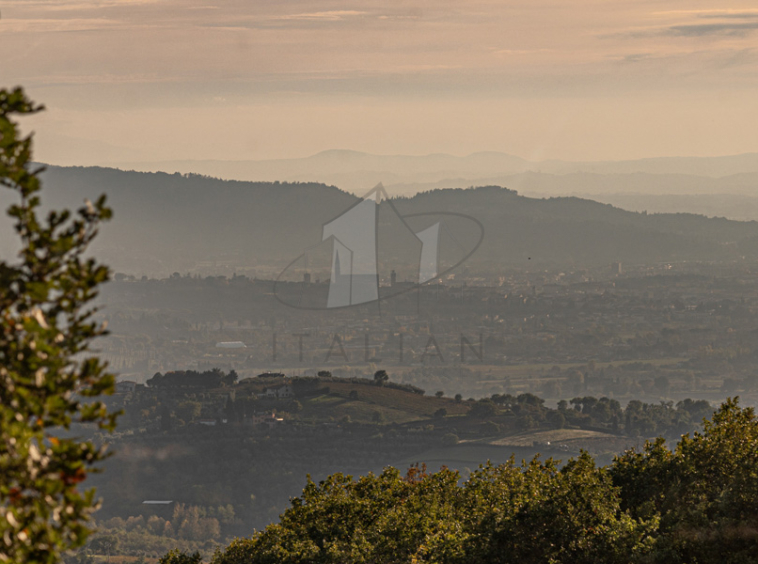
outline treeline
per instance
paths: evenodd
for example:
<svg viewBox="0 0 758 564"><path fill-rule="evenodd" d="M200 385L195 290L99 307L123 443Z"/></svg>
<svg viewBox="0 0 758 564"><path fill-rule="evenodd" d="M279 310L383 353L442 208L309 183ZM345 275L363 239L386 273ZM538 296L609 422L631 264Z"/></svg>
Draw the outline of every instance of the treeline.
<svg viewBox="0 0 758 564"><path fill-rule="evenodd" d="M145 533L177 539L200 541L218 540L221 536L223 527L238 526L242 523L237 519L232 505L213 507L194 506L177 503L174 507L172 514L168 519L157 515L152 515L146 518L142 515L125 518L117 517L112 518L102 523L102 528L117 532L132 532Z"/></svg>
<svg viewBox="0 0 758 564"><path fill-rule="evenodd" d="M503 413L517 415L517 427L526 430L540 427L557 428L569 427L600 430L630 436L650 437L660 434L669 439L674 439L698 427L703 419L711 416L714 410L709 401L688 399L677 402L666 401L647 403L632 399L624 408L618 400L602 397L587 396L558 401L557 410L544 407L544 400L533 394L526 393L515 396L508 394L496 394L472 403L467 415L480 418L491 418Z"/></svg>
<svg viewBox="0 0 758 564"><path fill-rule="evenodd" d="M156 388L177 388L194 387L211 389L226 386L232 386L238 379L237 373L232 369L228 374L217 368L214 369L201 372L191 370L181 371L173 371L162 374L159 372L145 382L148 386Z"/></svg>
<svg viewBox="0 0 758 564"><path fill-rule="evenodd" d="M356 479L338 473L317 484L311 481L278 522L249 538L237 540L213 557L212 564L399 563L405 562L474 563L655 563L688 562L729 564L755 561L758 545L758 422L752 409L741 409L735 400L729 400L705 423L703 432L683 437L671 451L662 438L620 455L608 467L598 467L587 452L561 467L553 459L482 466L461 484L459 474L448 469L428 474L424 468L413 468L404 476L394 468Z"/></svg>
<svg viewBox="0 0 758 564"><path fill-rule="evenodd" d="M172 514L164 518L158 515L142 516L131 516L125 519L117 517L95 522L96 534L91 537L84 548L67 554L64 559L67 564L94 564L96 555L105 556L109 554L138 557L137 562L145 563L147 558L156 558L172 549L180 548L185 551L197 551L205 555L210 556L219 543L228 538L229 529L239 528L244 524L236 515L232 505L209 507L189 505L179 503L174 505Z"/></svg>

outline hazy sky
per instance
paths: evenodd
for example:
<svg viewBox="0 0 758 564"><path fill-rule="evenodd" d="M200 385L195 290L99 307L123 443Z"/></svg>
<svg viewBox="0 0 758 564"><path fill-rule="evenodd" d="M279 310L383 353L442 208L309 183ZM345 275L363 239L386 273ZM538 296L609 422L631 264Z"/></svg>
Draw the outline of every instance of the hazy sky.
<svg viewBox="0 0 758 564"><path fill-rule="evenodd" d="M257 159L306 156L325 149L342 148L385 154L446 152L461 155L477 151L502 151L533 159L601 160L674 155L718 155L758 151L758 10L754 1L592 0L342 2L291 0L0 0L0 83L5 86L21 84L49 109L26 123L38 133L38 159L61 164L88 164L140 160L187 159Z"/></svg>

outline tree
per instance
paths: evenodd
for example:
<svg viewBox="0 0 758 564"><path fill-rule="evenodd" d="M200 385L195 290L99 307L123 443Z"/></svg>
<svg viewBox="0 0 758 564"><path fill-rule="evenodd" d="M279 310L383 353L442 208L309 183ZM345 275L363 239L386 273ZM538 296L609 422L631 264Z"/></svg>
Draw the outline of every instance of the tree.
<svg viewBox="0 0 758 564"><path fill-rule="evenodd" d="M374 380L378 385L382 385L388 381L389 381L389 377L386 371L384 370L378 370L374 375Z"/></svg>
<svg viewBox="0 0 758 564"><path fill-rule="evenodd" d="M473 472L463 484L458 473L444 468L431 474L422 466L411 467L404 479L395 468L387 468L379 475L370 474L356 480L338 473L317 484L309 480L302 494L281 517L281 521L248 538L235 540L226 550L215 553L211 564L292 564L366 562L385 564L432 562L453 564L504 563L627 563L651 551L645 537L656 522L636 521L619 510L619 499L606 470L596 468L590 456L585 454L559 470L552 460L516 466L513 460L494 468L490 463ZM445 440L454 445L458 437L446 434Z"/></svg>
<svg viewBox="0 0 758 564"><path fill-rule="evenodd" d="M452 433L447 433L449 434L445 434L442 438L442 444L446 446L452 446L457 445L459 441L459 437L456 435Z"/></svg>
<svg viewBox="0 0 758 564"><path fill-rule="evenodd" d="M188 423L200 417L202 409L202 405L199 401L185 400L178 404L176 411L177 416L186 423Z"/></svg>
<svg viewBox="0 0 758 564"><path fill-rule="evenodd" d="M516 423L519 430L528 430L533 428L537 425L533 417L529 415L523 415L519 416Z"/></svg>
<svg viewBox="0 0 758 564"><path fill-rule="evenodd" d="M537 396L533 394L529 393L524 393L517 396L516 401L520 404L535 407L540 407L544 404L544 400Z"/></svg>
<svg viewBox="0 0 758 564"><path fill-rule="evenodd" d="M444 408L438 408L434 413L434 417L437 418L444 418L447 414L447 410Z"/></svg>
<svg viewBox="0 0 758 564"><path fill-rule="evenodd" d="M497 406L489 399L481 399L472 405L467 414L472 417L485 418L494 416L497 412Z"/></svg>
<svg viewBox="0 0 758 564"><path fill-rule="evenodd" d="M201 555L197 552L190 554L178 549L174 549L159 559L159 564L199 564L203 561Z"/></svg>
<svg viewBox="0 0 758 564"><path fill-rule="evenodd" d="M146 384L150 387L158 387L163 379L163 375L159 372L157 372L151 378L146 381Z"/></svg>
<svg viewBox="0 0 758 564"><path fill-rule="evenodd" d="M496 423L492 421L485 421L481 426L481 433L486 436L491 436L496 435L501 432L501 427Z"/></svg>
<svg viewBox="0 0 758 564"><path fill-rule="evenodd" d="M164 403L160 405L159 413L160 411L160 425L162 431L170 431L172 427L172 417L170 407Z"/></svg>
<svg viewBox="0 0 758 564"><path fill-rule="evenodd" d="M94 559L92 555L90 550L86 549L79 549L78 551L65 553L63 557L63 561L66 564L94 564Z"/></svg>
<svg viewBox="0 0 758 564"><path fill-rule="evenodd" d="M332 377L332 373L330 371L322 370L323 371L318 371L317 376L321 378L330 378Z"/></svg>
<svg viewBox="0 0 758 564"><path fill-rule="evenodd" d="M88 202L74 214L66 210L48 212L44 219L38 216L41 169L32 168L32 136L21 137L14 116L32 114L44 108L31 102L20 88L10 91L0 89L0 183L14 192L18 201L8 209L21 243L17 261L0 263L0 495L0 540L0 559L5 561L51 563L61 561L61 551L83 545L90 530L85 526L96 505L94 490L81 491L78 486L107 454L90 441L62 436L57 430L70 428L72 423L91 423L109 431L115 426L116 413L110 413L97 396L114 391L114 378L101 360L88 354L92 340L107 333L92 317L96 310L90 306L99 285L109 279L109 269L84 255L101 222L112 217L103 196L94 203Z"/></svg>
<svg viewBox="0 0 758 564"><path fill-rule="evenodd" d="M107 555L109 562L110 556L118 547L118 538L114 535L95 536L88 546L97 554Z"/></svg>
<svg viewBox="0 0 758 564"><path fill-rule="evenodd" d="M727 400L704 425L703 432L683 436L672 453L662 438L647 442L642 452L630 451L615 459L610 471L615 486L619 487L623 506L635 518L656 514L660 515L660 535L656 543L656 562L714 562L733 563L754 561L758 543L758 506L755 502L758 496L758 421L752 408L739 408L736 398Z"/></svg>
<svg viewBox="0 0 758 564"><path fill-rule="evenodd" d="M239 377L235 370L231 370L228 374L222 376L221 380L225 386L232 386L238 381Z"/></svg>
<svg viewBox="0 0 758 564"><path fill-rule="evenodd" d="M629 515L620 511L620 501L612 486L606 470L596 468L593 459L584 451L577 459L572 459L559 471L550 459L543 464L534 462L521 473L520 487L515 488L517 492L525 487L535 488L518 504L507 510L516 512L515 518L503 519L493 532L492 540L483 547L487 556L483 561L534 564L547 562L579 564L611 563L626 564L632 561L645 561L646 552L650 551L650 543L645 541L657 522L634 521Z"/></svg>
<svg viewBox="0 0 758 564"><path fill-rule="evenodd" d="M444 395L444 391L438 391L435 393L435 397L440 398L442 398Z"/></svg>
<svg viewBox="0 0 758 564"><path fill-rule="evenodd" d="M211 564L338 564L360 562L395 564L434 562L442 564L596 564L667 564L671 562L734 564L755 562L758 543L758 419L752 409L739 409L736 400L729 400L704 424L703 432L683 437L672 452L663 438L646 444L644 451L630 450L605 467L599 467L586 451L562 466L552 459L515 463L515 457L500 465L485 464L461 481L459 473L445 469L430 474L422 464L413 466L404 477L391 466L378 475L370 473L357 479L337 473L317 484L309 479L301 497L295 498L278 522L215 553ZM440 442L451 447L458 442L458 437L447 433Z"/></svg>
<svg viewBox="0 0 758 564"><path fill-rule="evenodd" d="M565 427L566 423L566 419L564 414L560 411L550 411L547 415L547 419L551 427L555 429L561 429Z"/></svg>

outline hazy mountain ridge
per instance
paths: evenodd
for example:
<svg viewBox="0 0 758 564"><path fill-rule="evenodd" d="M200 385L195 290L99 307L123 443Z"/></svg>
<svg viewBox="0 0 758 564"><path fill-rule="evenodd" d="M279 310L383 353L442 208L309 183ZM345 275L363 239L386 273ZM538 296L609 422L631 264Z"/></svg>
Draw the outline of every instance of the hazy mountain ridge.
<svg viewBox="0 0 758 564"><path fill-rule="evenodd" d="M193 172L219 177L253 181L314 181L337 185L360 195L365 188L381 181L386 185L394 185L398 193L409 194L433 187L461 187L486 184L538 184L529 189L540 190L556 189L544 183L574 185L578 182L612 184L611 190L661 193L661 188L666 193L746 193L758 186L758 153L718 157L675 157L642 159L622 161L574 162L557 160L531 161L509 154L494 152L480 152L461 157L445 154L433 154L417 156L401 155L378 155L346 150L329 150L304 158L254 161L184 160L170 161L113 163L120 168L153 171ZM523 178L508 178L525 173L557 175L560 179L534 178L528 174ZM591 175L576 179L570 175ZM594 175L613 175L605 178ZM654 187L646 188L652 182Z"/></svg>
<svg viewBox="0 0 758 564"><path fill-rule="evenodd" d="M340 214L358 199L336 187L315 183L304 184L227 181L195 175L129 172L106 168L50 167L45 171L43 200L52 207L74 207L86 197L93 198L105 191L115 212L115 219L104 227L94 250L117 269L136 274L162 275L195 270L201 262L210 270L258 268L257 275L268 276L320 240L322 225ZM484 225L485 240L469 264L491 262L490 271L510 265L557 264L600 264L616 261L640 263L679 260L731 260L754 252L754 240L758 240L758 224L682 214L658 215L630 212L605 204L573 197L538 199L521 196L512 191L490 186L469 190L457 189L437 190L394 201L400 213L451 211L472 216Z"/></svg>
<svg viewBox="0 0 758 564"><path fill-rule="evenodd" d="M440 188L457 187L461 188L483 183L505 185L514 189L525 195L538 195L543 196L589 194L605 194L695 195L735 194L758 195L758 173L742 173L719 178L676 173L656 174L642 172L626 173L602 173L576 172L561 174L529 171L522 173L479 178L475 181L469 178L449 178L427 183L413 182L387 185L392 193L409 195L414 193Z"/></svg>
<svg viewBox="0 0 758 564"><path fill-rule="evenodd" d="M388 191L394 194L410 194L442 188L457 187L461 188L485 184L508 186L523 195L533 197L576 196L614 205L630 211L646 211L654 213L688 213L746 221L758 219L758 173L742 173L716 178L686 174L617 173L607 174L580 172L561 174L528 171L523 173L482 178L476 180L468 178L447 178L433 182L407 182L387 185Z"/></svg>
<svg viewBox="0 0 758 564"><path fill-rule="evenodd" d="M659 194L618 193L608 194L586 193L577 196L606 203L632 211L645 211L657 213L678 213L682 212L717 217L721 217L741 221L752 221L758 219L758 196L753 196L738 194Z"/></svg>

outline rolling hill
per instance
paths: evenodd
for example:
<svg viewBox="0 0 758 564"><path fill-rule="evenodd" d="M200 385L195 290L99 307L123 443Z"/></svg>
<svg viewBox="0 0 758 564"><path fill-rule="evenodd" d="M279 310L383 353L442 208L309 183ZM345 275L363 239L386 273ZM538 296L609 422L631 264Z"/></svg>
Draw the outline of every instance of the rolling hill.
<svg viewBox="0 0 758 564"><path fill-rule="evenodd" d="M137 275L167 275L175 271L226 274L242 272L274 278L284 265L321 240L322 226L358 201L356 197L335 187L314 183L245 182L227 181L196 175L130 172L104 168L50 167L44 174L43 201L53 207L76 207L84 198L106 193L115 213L114 220L103 228L93 250L117 270ZM490 186L471 189L440 189L392 201L401 214L436 212L462 213L473 217L484 226L484 242L468 264L493 269L539 264L580 265L604 264L616 261L639 264L691 260L732 260L758 254L758 223L732 221L687 214L650 214L625 211L608 205L574 197L529 198L504 188ZM0 249L6 256L13 251L8 236L0 239ZM9 197L5 193L0 204L7 206ZM0 227L10 233L7 219Z"/></svg>
<svg viewBox="0 0 758 564"><path fill-rule="evenodd" d="M190 172L245 181L316 181L339 185L345 189L359 193L367 186L382 182L386 184L439 182L445 179L464 178L471 184L482 184L504 176L530 172L563 175L586 173L602 175L651 175L703 177L701 181L734 175L758 173L758 153L712 157L674 157L652 158L618 161L598 161L574 162L557 160L531 161L516 156L498 152L479 152L464 156L444 154L412 155L380 155L348 150L328 150L303 158L264 160L188 160L114 163L119 168L147 171Z"/></svg>

